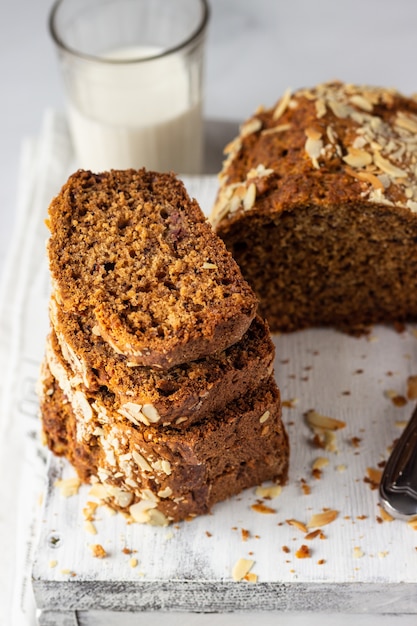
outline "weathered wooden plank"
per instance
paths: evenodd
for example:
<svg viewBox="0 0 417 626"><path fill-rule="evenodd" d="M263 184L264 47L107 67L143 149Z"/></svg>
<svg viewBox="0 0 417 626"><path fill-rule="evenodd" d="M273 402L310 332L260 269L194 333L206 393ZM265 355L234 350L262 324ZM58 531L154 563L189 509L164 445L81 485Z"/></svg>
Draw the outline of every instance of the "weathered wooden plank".
<svg viewBox="0 0 417 626"><path fill-rule="evenodd" d="M53 484L58 476L72 476L74 471L64 462L53 459L49 473L49 485L33 577L38 606L44 610L103 611L209 612L300 611L355 613L417 613L417 533L403 521L382 522L377 504L377 493L366 480L368 467L377 469L388 455L388 448L400 433L403 422L411 415L412 402L406 400L408 376L417 374L417 341L412 328L400 334L389 328L376 327L371 337L358 339L330 330L314 330L276 337L276 374L284 402L284 418L290 434L292 457L289 483L277 498L264 502L275 511L264 516L251 507L260 499L254 489L215 507L214 514L168 528L157 528L127 523L121 515L112 516L101 508L94 523L98 535L87 534L81 509L89 498L87 486L72 498L63 498ZM335 434L335 450L318 449L312 445L312 434L303 417L308 409L345 421L346 427ZM287 523L291 518L307 524L311 516L325 508L338 510L337 520L322 528L326 538L306 539L306 533ZM240 557L254 559L252 571L258 575L258 583L234 582L231 575L233 566ZM104 559L94 559L88 546L93 543L101 543L109 556ZM321 469L321 477L312 475L312 466L317 457L325 457L329 464ZM304 544L309 546L310 558L297 559L297 550ZM405 398L403 406L393 398L396 394ZM131 556L138 559L137 567L131 567ZM125 547L134 552L125 554Z"/></svg>

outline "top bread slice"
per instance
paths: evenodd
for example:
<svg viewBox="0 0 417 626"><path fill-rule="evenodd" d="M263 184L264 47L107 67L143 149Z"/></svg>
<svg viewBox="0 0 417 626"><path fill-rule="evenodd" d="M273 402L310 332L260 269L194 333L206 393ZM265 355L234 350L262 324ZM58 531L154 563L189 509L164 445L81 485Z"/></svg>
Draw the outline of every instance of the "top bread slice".
<svg viewBox="0 0 417 626"><path fill-rule="evenodd" d="M51 273L56 297L63 311L74 312L93 311L97 323L95 330L118 353L125 355L130 363L167 370L176 365L197 359L225 349L242 338L256 313L257 299L221 240L213 232L196 201L189 198L183 184L172 174L141 170L115 170L98 174L82 170L74 173L51 203L47 223L50 230L48 249Z"/></svg>

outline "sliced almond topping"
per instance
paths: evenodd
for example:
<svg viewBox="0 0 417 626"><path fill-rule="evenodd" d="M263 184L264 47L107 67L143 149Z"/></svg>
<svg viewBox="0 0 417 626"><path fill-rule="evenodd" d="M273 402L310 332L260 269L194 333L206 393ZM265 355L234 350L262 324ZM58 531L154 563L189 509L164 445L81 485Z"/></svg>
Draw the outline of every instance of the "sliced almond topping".
<svg viewBox="0 0 417 626"><path fill-rule="evenodd" d="M152 472L152 468L148 462L141 454L134 450L133 452L132 450L132 457L138 467L144 471L148 472Z"/></svg>
<svg viewBox="0 0 417 626"><path fill-rule="evenodd" d="M322 135L322 133L316 129L311 127L308 127L305 131L306 136L310 139L314 141L321 139Z"/></svg>
<svg viewBox="0 0 417 626"><path fill-rule="evenodd" d="M360 168L365 166L371 164L373 159L371 154L363 150L353 148L349 148L349 153L342 158L346 163L352 167Z"/></svg>
<svg viewBox="0 0 417 626"><path fill-rule="evenodd" d="M267 135L271 134L284 132L291 129L291 124L280 124L282 125L277 125L277 126L262 130L262 135Z"/></svg>
<svg viewBox="0 0 417 626"><path fill-rule="evenodd" d="M312 429L316 428L324 430L330 430L332 431L340 429L345 428L346 423L337 419L323 415L313 409L308 411L306 415L306 419L308 424Z"/></svg>
<svg viewBox="0 0 417 626"><path fill-rule="evenodd" d="M255 183L252 182L247 189L247 190L243 199L243 207L245 211L252 209L255 203L256 195L256 187Z"/></svg>
<svg viewBox="0 0 417 626"><path fill-rule="evenodd" d="M366 182L371 184L375 190L384 191L384 185L382 181L375 175L370 172L362 171L356 171L350 168L351 167L346 167L345 171L350 175L355 178L361 181Z"/></svg>
<svg viewBox="0 0 417 626"><path fill-rule="evenodd" d="M383 157L379 152L375 152L373 156L373 160L376 166L384 172L390 176L394 178L398 178L407 177L407 172L399 168L394 165L388 160Z"/></svg>
<svg viewBox="0 0 417 626"><path fill-rule="evenodd" d="M367 112L372 112L373 108L372 101L371 103L368 99L358 94L354 95L350 98L350 102L359 108Z"/></svg>
<svg viewBox="0 0 417 626"><path fill-rule="evenodd" d="M333 114L338 118L343 118L341 119L348 117L351 112L351 107L343 103L339 102L335 100L328 100L327 103L328 107L332 110Z"/></svg>
<svg viewBox="0 0 417 626"><path fill-rule="evenodd" d="M318 99L317 99L315 103L316 111L316 117L319 119L325 116L326 112L326 105L324 100L320 98Z"/></svg>
<svg viewBox="0 0 417 626"><path fill-rule="evenodd" d="M417 118L406 114L403 112L399 112L395 121L395 125L412 133L417 133Z"/></svg>
<svg viewBox="0 0 417 626"><path fill-rule="evenodd" d="M305 145L306 154L311 158L314 167L319 170L318 158L320 155L323 148L323 143L321 139L313 139L307 138Z"/></svg>
<svg viewBox="0 0 417 626"><path fill-rule="evenodd" d="M240 135L242 138L247 136L255 132L256 132L262 128L262 121L257 118L253 118L243 124L240 130Z"/></svg>
<svg viewBox="0 0 417 626"><path fill-rule="evenodd" d="M336 510L327 510L321 513L315 514L312 516L307 524L307 528L319 528L323 526L327 525L334 521L338 516L339 512Z"/></svg>
<svg viewBox="0 0 417 626"><path fill-rule="evenodd" d="M235 564L232 570L232 576L233 580L237 582L242 580L250 571L254 564L253 560L246 559L241 557Z"/></svg>
<svg viewBox="0 0 417 626"><path fill-rule="evenodd" d="M276 120L280 118L287 108L290 101L291 97L292 90L289 88L287 88L282 97L279 101L273 113L273 119Z"/></svg>

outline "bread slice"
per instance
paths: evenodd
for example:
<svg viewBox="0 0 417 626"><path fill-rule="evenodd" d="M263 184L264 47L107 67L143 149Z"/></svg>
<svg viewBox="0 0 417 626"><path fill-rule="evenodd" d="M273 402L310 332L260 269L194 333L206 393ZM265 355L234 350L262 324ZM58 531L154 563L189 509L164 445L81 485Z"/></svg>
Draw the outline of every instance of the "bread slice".
<svg viewBox="0 0 417 626"><path fill-rule="evenodd" d="M288 471L288 439L282 422L280 397L274 379L270 378L257 388L223 409L221 418L208 418L184 431L168 429L161 430L142 425L136 426L121 416L119 421L109 423L93 410L86 420L76 405L69 402L45 364L41 397L41 413L46 442L55 453L66 456L77 470L81 479L94 485L94 492L104 502L128 515L135 521L161 525L186 519L209 512L213 505L249 487L271 480L285 484Z"/></svg>
<svg viewBox="0 0 417 626"><path fill-rule="evenodd" d="M182 183L171 174L161 174L143 170L113 171L97 174L81 170L72 175L49 207L48 225L50 229L48 249L55 294L63 310L83 315L92 312L95 318L95 332L103 337L117 353L127 356L132 363L166 370L176 365L197 359L225 349L240 339L248 328L256 312L257 300L222 241L214 234L196 201L189 198Z"/></svg>
<svg viewBox="0 0 417 626"><path fill-rule="evenodd" d="M217 232L223 239L259 298L261 314L267 317L272 331L291 331L310 326L327 325L340 327L351 332L362 332L373 323L417 320L417 245L417 100L406 97L394 90L334 82L286 93L273 108L260 110L242 126L239 137L227 147L228 155L220 179L220 188L211 218Z"/></svg>
<svg viewBox="0 0 417 626"><path fill-rule="evenodd" d="M93 334L87 319L70 313L63 313L53 306L53 327L47 341L46 358L51 371L68 397L79 392L109 416L116 414L116 420L122 415L133 422L163 427L168 426L183 429L213 413L219 412L219 416L224 405L245 394L249 388L255 388L272 374L275 349L267 324L257 315L242 340L218 354L172 368L168 372L137 366L132 368L126 364L126 358L115 353L102 338ZM104 392L105 404L95 394L99 391Z"/></svg>

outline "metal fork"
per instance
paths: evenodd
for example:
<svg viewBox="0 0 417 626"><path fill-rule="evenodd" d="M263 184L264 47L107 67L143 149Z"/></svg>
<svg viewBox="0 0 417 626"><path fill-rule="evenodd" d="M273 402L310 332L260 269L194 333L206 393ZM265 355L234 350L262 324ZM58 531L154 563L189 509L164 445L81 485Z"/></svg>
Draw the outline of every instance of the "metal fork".
<svg viewBox="0 0 417 626"><path fill-rule="evenodd" d="M406 427L392 452L384 469L379 488L379 495L380 503L387 512L397 519L410 520L417 516L417 407L416 407Z"/></svg>

